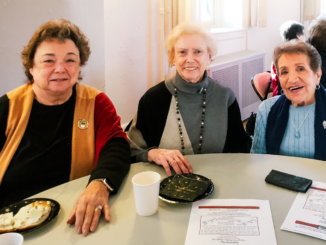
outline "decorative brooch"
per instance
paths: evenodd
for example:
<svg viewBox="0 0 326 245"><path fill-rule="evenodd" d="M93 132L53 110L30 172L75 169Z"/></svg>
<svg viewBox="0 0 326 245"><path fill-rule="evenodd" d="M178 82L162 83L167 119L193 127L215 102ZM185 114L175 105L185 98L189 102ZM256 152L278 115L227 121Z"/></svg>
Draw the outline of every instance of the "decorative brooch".
<svg viewBox="0 0 326 245"><path fill-rule="evenodd" d="M88 120L84 119L79 119L77 125L80 129L87 129L88 128L89 124Z"/></svg>

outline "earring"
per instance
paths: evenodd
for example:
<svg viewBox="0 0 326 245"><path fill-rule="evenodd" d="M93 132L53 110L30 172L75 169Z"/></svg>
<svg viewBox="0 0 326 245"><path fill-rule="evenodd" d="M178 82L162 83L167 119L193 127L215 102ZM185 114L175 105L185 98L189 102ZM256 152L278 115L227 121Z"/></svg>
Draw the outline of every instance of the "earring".
<svg viewBox="0 0 326 245"><path fill-rule="evenodd" d="M319 90L320 89L320 85L318 83L316 86L316 90Z"/></svg>

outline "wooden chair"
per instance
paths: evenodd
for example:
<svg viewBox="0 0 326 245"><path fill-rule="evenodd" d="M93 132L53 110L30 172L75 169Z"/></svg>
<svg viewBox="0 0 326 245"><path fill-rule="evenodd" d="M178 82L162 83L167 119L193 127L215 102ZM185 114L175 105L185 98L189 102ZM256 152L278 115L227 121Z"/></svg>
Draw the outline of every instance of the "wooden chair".
<svg viewBox="0 0 326 245"><path fill-rule="evenodd" d="M271 85L271 79L270 81L271 76L269 71L261 73L254 75L251 79L251 83L253 87L254 90L261 101L265 100L268 98L268 94L271 92L273 92Z"/></svg>

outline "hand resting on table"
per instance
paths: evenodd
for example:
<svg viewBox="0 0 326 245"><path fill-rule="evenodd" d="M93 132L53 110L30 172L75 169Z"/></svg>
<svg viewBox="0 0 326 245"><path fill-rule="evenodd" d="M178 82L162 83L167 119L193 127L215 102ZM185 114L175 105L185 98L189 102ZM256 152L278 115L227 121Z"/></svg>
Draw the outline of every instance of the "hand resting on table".
<svg viewBox="0 0 326 245"><path fill-rule="evenodd" d="M88 235L89 231L93 232L96 230L99 218L101 214L101 210L97 208L99 205L103 207L104 216L107 221L110 221L110 211L108 203L109 193L108 189L102 182L98 181L92 181L87 187L84 191L76 201L73 207L70 217L66 223L70 225L75 223L75 228L78 234Z"/></svg>
<svg viewBox="0 0 326 245"><path fill-rule="evenodd" d="M154 149L151 149L148 153L148 161L150 162L154 162L159 165L162 165L165 169L166 172L168 176L172 175L170 168L170 164L174 170L177 174L186 173L193 173L193 169L188 160L183 156L179 150Z"/></svg>

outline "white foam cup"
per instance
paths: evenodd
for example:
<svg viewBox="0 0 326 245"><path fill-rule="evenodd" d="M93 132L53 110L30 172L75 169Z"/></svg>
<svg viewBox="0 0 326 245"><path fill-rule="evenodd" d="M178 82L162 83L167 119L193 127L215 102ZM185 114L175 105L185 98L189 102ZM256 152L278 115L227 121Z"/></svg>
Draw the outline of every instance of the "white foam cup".
<svg viewBox="0 0 326 245"><path fill-rule="evenodd" d="M22 245L24 239L22 235L18 233L5 233L0 235L0 244L7 245Z"/></svg>
<svg viewBox="0 0 326 245"><path fill-rule="evenodd" d="M142 172L133 176L132 180L134 192L136 207L137 213L142 216L148 216L153 214L157 211L158 207L158 201L160 181L161 177L158 173L150 171Z"/></svg>

